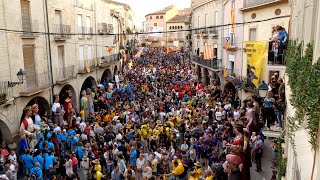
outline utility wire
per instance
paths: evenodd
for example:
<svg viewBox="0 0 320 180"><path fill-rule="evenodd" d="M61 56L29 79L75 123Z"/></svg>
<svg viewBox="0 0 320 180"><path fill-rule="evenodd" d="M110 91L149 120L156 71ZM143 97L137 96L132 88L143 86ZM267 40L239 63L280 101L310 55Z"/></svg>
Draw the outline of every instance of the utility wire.
<svg viewBox="0 0 320 180"><path fill-rule="evenodd" d="M231 26L232 24L222 24L224 25L208 26L209 27L194 28L183 30L162 31L160 32L146 32L126 33L108 33L104 34L88 33L52 33L33 31L16 30L4 28L0 28L0 31L10 32L15 33L19 33L43 35L56 35L75 36L85 35L90 36L106 36L129 35L139 35L158 34L172 33L179 32L190 32L200 30L221 28L222 27ZM287 18L291 16L289 15L284 15L286 16L281 16L265 19L261 20L244 22L240 23L235 23L232 25L237 26L242 26L248 24L263 22L269 21L277 19Z"/></svg>

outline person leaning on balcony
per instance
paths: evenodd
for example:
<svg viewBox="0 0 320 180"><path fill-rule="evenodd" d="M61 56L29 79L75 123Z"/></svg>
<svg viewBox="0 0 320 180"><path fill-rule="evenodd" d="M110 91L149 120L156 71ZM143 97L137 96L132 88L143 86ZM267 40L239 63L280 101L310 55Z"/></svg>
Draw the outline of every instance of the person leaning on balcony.
<svg viewBox="0 0 320 180"><path fill-rule="evenodd" d="M283 50L284 48L285 50L288 43L288 35L284 28L280 26L277 28L278 34L278 39L280 40L281 44L283 46Z"/></svg>
<svg viewBox="0 0 320 180"><path fill-rule="evenodd" d="M270 126L274 121L275 112L274 111L274 107L275 99L273 97L273 92L269 91L267 94L267 96L264 100L263 106L265 114L266 114L267 126L267 130L270 130Z"/></svg>

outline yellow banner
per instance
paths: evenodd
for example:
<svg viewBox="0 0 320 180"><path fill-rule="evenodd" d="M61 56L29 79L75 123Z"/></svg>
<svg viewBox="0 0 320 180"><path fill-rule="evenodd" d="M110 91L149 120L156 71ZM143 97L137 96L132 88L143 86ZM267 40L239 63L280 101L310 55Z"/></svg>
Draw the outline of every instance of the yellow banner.
<svg viewBox="0 0 320 180"><path fill-rule="evenodd" d="M255 85L257 88L260 83L261 71L263 65L265 64L268 53L268 48L266 42L262 41L256 41L254 42L248 41L246 42L245 43L245 52L247 55L247 77L249 82L246 83L250 83Z"/></svg>

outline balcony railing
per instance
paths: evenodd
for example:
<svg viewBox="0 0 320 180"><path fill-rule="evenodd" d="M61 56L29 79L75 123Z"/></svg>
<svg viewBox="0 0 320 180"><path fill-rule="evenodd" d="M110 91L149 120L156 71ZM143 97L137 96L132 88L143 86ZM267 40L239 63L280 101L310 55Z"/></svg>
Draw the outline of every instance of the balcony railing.
<svg viewBox="0 0 320 180"><path fill-rule="evenodd" d="M218 61L220 60L215 59L211 60L202 60L196 55L192 55L191 58L192 61L206 67L214 69L218 69L216 70L220 69L221 65L222 64Z"/></svg>
<svg viewBox="0 0 320 180"><path fill-rule="evenodd" d="M89 38L92 38L93 36L93 28L91 27L86 27L86 34L90 34L86 36Z"/></svg>
<svg viewBox="0 0 320 180"><path fill-rule="evenodd" d="M95 69L99 67L99 59L97 58L93 58L95 59L84 60L80 60L79 73L88 73Z"/></svg>
<svg viewBox="0 0 320 180"><path fill-rule="evenodd" d="M21 96L30 96L36 93L43 91L44 89L49 87L50 85L48 74L48 72L39 73L33 72L26 72L26 85L24 85L24 89L20 93Z"/></svg>
<svg viewBox="0 0 320 180"><path fill-rule="evenodd" d="M71 32L71 25L58 24L54 24L54 38L57 40L65 40L71 38L70 34Z"/></svg>
<svg viewBox="0 0 320 180"><path fill-rule="evenodd" d="M31 37L29 36L35 37L33 36L38 36L38 33L34 33L39 31L38 26L38 21L36 20L32 20L23 18L22 21L22 26L24 33L23 31L23 36L24 36Z"/></svg>
<svg viewBox="0 0 320 180"><path fill-rule="evenodd" d="M232 36L234 37L225 37L223 41L223 47L227 49L228 50L235 50L237 48L238 44L236 43L238 43L237 39L239 38Z"/></svg>
<svg viewBox="0 0 320 180"><path fill-rule="evenodd" d="M281 1L283 0L244 0L244 8L248 8L256 6L262 5L273 2Z"/></svg>
<svg viewBox="0 0 320 180"><path fill-rule="evenodd" d="M79 38L83 38L86 36L84 35L86 31L85 32L85 27L83 26L78 26L78 36Z"/></svg>
<svg viewBox="0 0 320 180"><path fill-rule="evenodd" d="M7 101L8 91L8 82L6 81L0 81L0 104L2 104L6 102Z"/></svg>
<svg viewBox="0 0 320 180"><path fill-rule="evenodd" d="M74 70L75 66L74 65L70 66L61 68L57 68L56 72L56 76L57 82L60 82L65 81L73 77L74 73Z"/></svg>

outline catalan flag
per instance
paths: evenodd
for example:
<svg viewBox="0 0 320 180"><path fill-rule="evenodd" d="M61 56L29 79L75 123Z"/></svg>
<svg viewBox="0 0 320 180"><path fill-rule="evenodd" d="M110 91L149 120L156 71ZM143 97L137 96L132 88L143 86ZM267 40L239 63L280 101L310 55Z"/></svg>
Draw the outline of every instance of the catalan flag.
<svg viewBox="0 0 320 180"><path fill-rule="evenodd" d="M206 60L210 60L214 58L214 49L213 45L205 45L204 48L204 59Z"/></svg>

